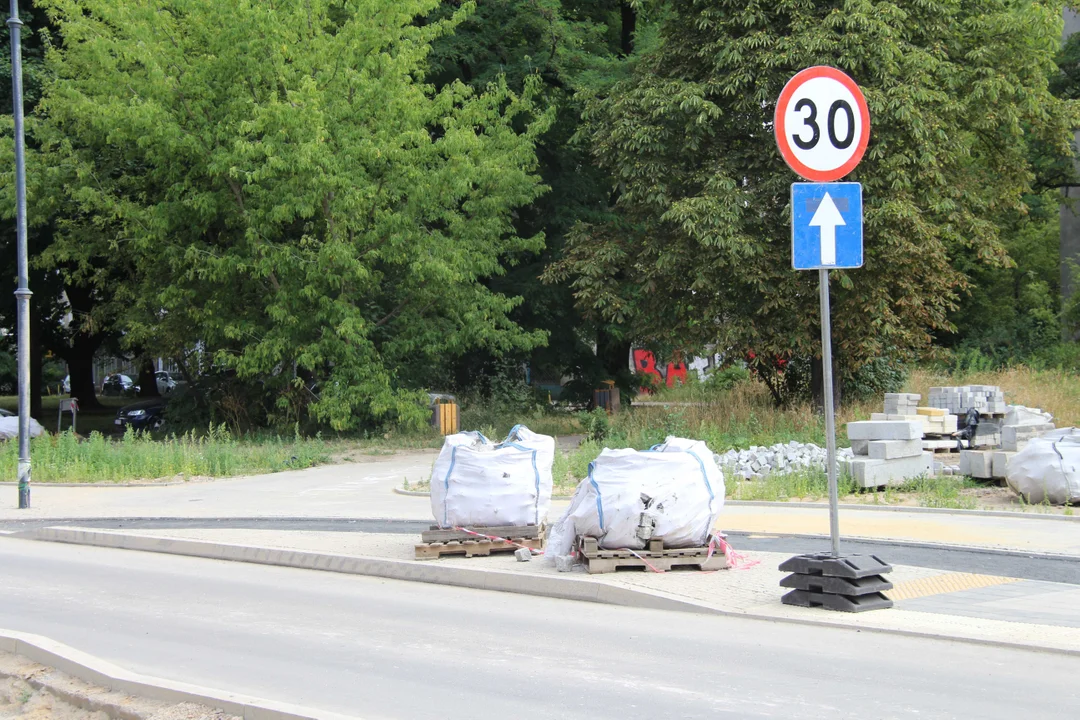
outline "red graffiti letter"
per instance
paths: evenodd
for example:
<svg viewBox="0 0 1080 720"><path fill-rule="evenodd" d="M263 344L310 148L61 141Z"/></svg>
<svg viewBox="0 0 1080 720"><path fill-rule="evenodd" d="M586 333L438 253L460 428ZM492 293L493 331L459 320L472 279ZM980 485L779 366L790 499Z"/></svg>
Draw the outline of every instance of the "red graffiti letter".
<svg viewBox="0 0 1080 720"><path fill-rule="evenodd" d="M635 371L640 375L651 376L656 379L651 384L658 385L663 381L663 377L657 369L655 357L651 350L640 349L633 349L633 358ZM650 391L650 387L644 386L640 390L647 395Z"/></svg>
<svg viewBox="0 0 1080 720"><path fill-rule="evenodd" d="M677 378L681 384L685 384L687 377L687 367L682 361L678 363L670 363L667 365L666 378L667 387L673 387Z"/></svg>

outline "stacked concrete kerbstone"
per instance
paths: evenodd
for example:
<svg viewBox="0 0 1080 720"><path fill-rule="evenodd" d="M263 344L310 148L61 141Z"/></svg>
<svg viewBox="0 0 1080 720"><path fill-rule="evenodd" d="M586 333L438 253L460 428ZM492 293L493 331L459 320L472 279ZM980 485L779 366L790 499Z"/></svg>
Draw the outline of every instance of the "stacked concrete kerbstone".
<svg viewBox="0 0 1080 720"><path fill-rule="evenodd" d="M1007 410L1004 395L999 386L975 385L968 386L954 386L930 387L928 402L929 407L943 408L956 415L965 414L969 409L974 408L982 415L1004 414Z"/></svg>
<svg viewBox="0 0 1080 720"><path fill-rule="evenodd" d="M918 421L871 421L849 422L846 429L855 456L847 464L848 471L859 487L866 488L898 484L912 478L931 475L933 471L933 455L922 450L923 425Z"/></svg>
<svg viewBox="0 0 1080 720"><path fill-rule="evenodd" d="M761 446L753 446L748 449L733 449L715 457L717 464L730 476L751 480L764 478L774 474L785 474L812 469L824 470L827 462L827 450L811 443L804 444L797 441L791 441L785 444L781 443L767 447ZM838 449L838 458L841 462L852 455L852 451L846 448Z"/></svg>
<svg viewBox="0 0 1080 720"><path fill-rule="evenodd" d="M1056 423L1045 423L1035 425L1006 425L1001 428L1002 439L1001 444L1002 450L1014 453L1023 449L1029 440L1056 429Z"/></svg>

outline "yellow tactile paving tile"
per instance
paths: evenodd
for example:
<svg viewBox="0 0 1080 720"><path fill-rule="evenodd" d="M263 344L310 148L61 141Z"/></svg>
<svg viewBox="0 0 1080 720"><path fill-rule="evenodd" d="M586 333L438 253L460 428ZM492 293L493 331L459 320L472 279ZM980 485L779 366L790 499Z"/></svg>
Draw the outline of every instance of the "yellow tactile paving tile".
<svg viewBox="0 0 1080 720"><path fill-rule="evenodd" d="M1000 585L1017 582L1017 578L967 573L946 573L929 577L919 578L895 584L892 590L886 592L887 596L894 601L905 600L985 587Z"/></svg>

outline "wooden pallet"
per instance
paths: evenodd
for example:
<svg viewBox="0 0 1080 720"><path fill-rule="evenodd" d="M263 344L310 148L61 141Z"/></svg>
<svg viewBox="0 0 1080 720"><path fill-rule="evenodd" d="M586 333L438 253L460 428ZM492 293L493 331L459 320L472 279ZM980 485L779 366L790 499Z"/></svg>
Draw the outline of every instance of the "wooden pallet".
<svg viewBox="0 0 1080 720"><path fill-rule="evenodd" d="M922 447L924 452L940 453L945 454L954 453L958 454L960 451L957 447L956 440L947 441L945 440L924 440Z"/></svg>
<svg viewBox="0 0 1080 720"><path fill-rule="evenodd" d="M544 525L536 525L520 526L478 526L467 528L473 532L488 536L504 538L521 538L536 539L544 536ZM422 531L422 543L427 543L472 540L480 540L484 539L465 531L452 528L444 529L436 525L431 525L429 531Z"/></svg>
<svg viewBox="0 0 1080 720"><path fill-rule="evenodd" d="M538 550L543 550L545 543L544 538L523 538L513 537L507 539L513 542L492 541L484 539L454 540L443 542L422 543L415 546L415 559L436 559L444 556L461 555L467 557L488 556L493 553L514 552L522 546Z"/></svg>
<svg viewBox="0 0 1080 720"><path fill-rule="evenodd" d="M590 574L609 573L622 569L634 569L667 571L680 568L708 571L728 568L727 559L722 552L716 549L710 559L707 547L677 548L664 549L662 537L650 539L647 549L632 552L626 549L609 550L600 548L596 538L581 536L577 542L578 553Z"/></svg>

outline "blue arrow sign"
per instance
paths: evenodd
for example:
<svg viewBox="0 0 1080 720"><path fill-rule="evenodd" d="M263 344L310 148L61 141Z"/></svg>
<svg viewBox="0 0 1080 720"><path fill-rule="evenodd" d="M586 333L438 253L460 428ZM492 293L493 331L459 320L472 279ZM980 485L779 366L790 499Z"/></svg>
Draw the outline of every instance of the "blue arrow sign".
<svg viewBox="0 0 1080 720"><path fill-rule="evenodd" d="M860 183L793 183L792 188L792 261L794 269L800 270L861 267L863 262L862 188Z"/></svg>

